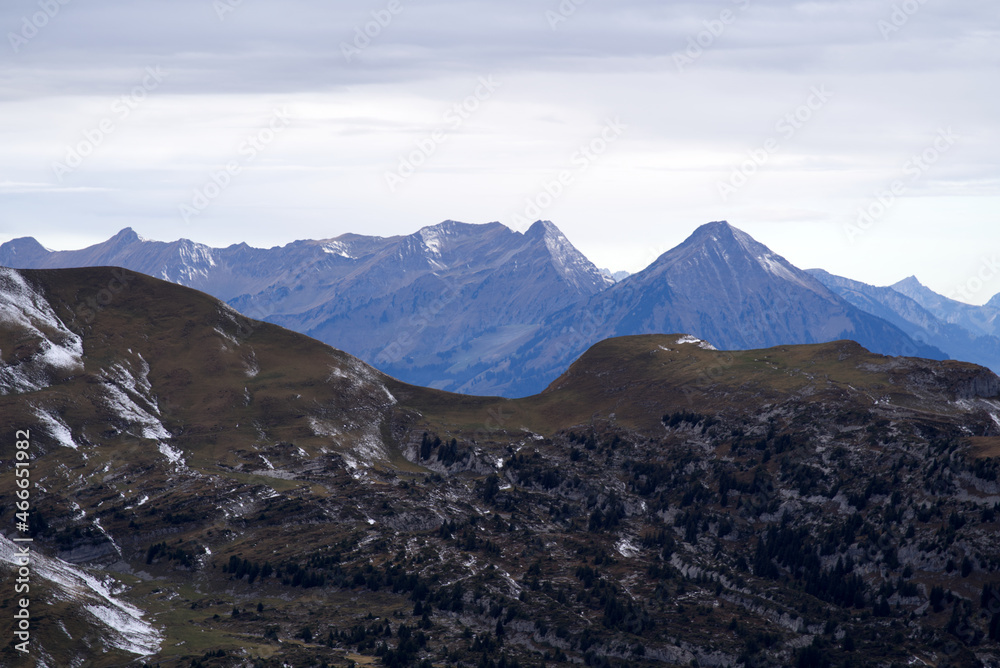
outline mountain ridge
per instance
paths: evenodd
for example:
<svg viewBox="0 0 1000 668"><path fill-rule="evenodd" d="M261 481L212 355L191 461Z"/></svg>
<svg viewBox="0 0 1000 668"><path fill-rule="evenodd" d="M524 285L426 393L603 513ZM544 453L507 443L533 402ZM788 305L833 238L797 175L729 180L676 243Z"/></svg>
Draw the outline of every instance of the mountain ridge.
<svg viewBox="0 0 1000 668"><path fill-rule="evenodd" d="M588 347L599 340L617 336L674 331L688 332L723 349L750 349L782 344L822 342L852 337L867 348L880 353L944 359L947 355L935 348L912 340L899 328L850 304L805 272L723 220L698 227L683 243L656 258L647 268L620 281L576 307L570 307L548 318L540 331L509 365L529 369L521 379L513 378L507 392L518 396L538 391Z"/></svg>
<svg viewBox="0 0 1000 668"><path fill-rule="evenodd" d="M830 274L822 270L807 270L826 285L856 306L892 323L904 331L912 338L923 341L944 351L952 357L981 364L996 371L1000 370L1000 337L982 333L976 328L970 329L955 321L946 321L923 305L939 306L944 302L929 297L918 301L897 290L897 286L877 287ZM909 277L904 285L920 285L915 277ZM941 308L935 308L936 313L942 313ZM926 287L920 286L922 290L927 291Z"/></svg>
<svg viewBox="0 0 1000 668"><path fill-rule="evenodd" d="M750 348L781 343L804 343L853 337L877 352L944 358L942 351L912 340L896 327L851 305L746 233L721 220L700 226L679 246L661 255L645 269L615 282L584 257L551 221L537 221L522 234L497 223L475 225L449 220L406 235L385 238L348 234L324 240L303 240L264 250L240 244L217 250L185 239L170 243L145 241L129 227L105 242L79 251L54 252L22 262L34 265L115 264L211 293L244 314L279 324L337 346L393 375L418 384L467 393L530 395L544 388L588 345L611 336L683 330L724 347ZM0 245L0 263L14 262L39 251L20 242Z"/></svg>
<svg viewBox="0 0 1000 668"><path fill-rule="evenodd" d="M943 321L957 325L977 335L1000 337L1000 294L996 295L982 307L958 301L934 292L919 282L915 276L910 276L889 287L911 298Z"/></svg>

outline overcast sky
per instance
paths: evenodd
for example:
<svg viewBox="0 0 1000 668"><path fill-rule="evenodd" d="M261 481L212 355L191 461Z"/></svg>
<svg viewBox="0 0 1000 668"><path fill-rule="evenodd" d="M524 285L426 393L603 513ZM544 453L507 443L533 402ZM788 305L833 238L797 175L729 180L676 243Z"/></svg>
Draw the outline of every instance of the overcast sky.
<svg viewBox="0 0 1000 668"><path fill-rule="evenodd" d="M713 2L571 0L484 2L475 0L327 2L312 0L6 0L0 7L0 119L0 241L28 235L55 249L77 248L104 240L127 225L151 240L191 239L220 247L241 241L264 247L351 232L390 236L451 219L474 223L498 221L523 232L534 219L550 219L598 266L637 272L704 222L726 219L802 268L816 267L882 286L913 274L939 292L981 304L1000 290L999 16L994 5L978 0L720 0Z"/></svg>

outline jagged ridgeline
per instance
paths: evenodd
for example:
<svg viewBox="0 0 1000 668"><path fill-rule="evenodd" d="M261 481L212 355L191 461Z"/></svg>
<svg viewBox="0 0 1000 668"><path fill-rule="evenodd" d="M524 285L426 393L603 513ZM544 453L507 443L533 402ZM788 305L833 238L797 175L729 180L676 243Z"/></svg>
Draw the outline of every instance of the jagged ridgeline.
<svg viewBox="0 0 1000 668"><path fill-rule="evenodd" d="M243 317L210 296L169 283L110 268L0 272L0 408L6 444L22 429L31 430L32 654L27 664L8 643L0 651L0 665L93 666L540 666L572 662L592 666L786 666L996 665L1000 658L1000 379L975 364L874 355L851 341L728 352L681 333L613 338L594 345L542 393L521 400L465 396L407 385L311 338ZM13 542L0 537L2 634L13 638ZM0 520L13 538L15 477L11 450L5 445L0 466Z"/></svg>
<svg viewBox="0 0 1000 668"><path fill-rule="evenodd" d="M614 336L687 331L724 349L751 349L783 344L855 340L873 352L938 359L958 358L1000 369L1000 340L986 323L1000 322L997 308L974 309L951 324L955 314L932 315L891 289L897 299L858 300L851 290L827 286L726 221L701 225L680 245L659 256L643 270L618 282L601 273L551 222L538 221L521 234L498 223L477 225L446 221L404 236L382 238L347 233L332 239L293 242L282 247L256 249L243 244L217 249L185 240L168 243L145 240L127 228L107 241L78 251L48 251L31 237L0 244L0 265L29 269L116 265L208 292L246 315L278 324L331 344L408 383L457 392L522 397L540 392L591 345Z"/></svg>

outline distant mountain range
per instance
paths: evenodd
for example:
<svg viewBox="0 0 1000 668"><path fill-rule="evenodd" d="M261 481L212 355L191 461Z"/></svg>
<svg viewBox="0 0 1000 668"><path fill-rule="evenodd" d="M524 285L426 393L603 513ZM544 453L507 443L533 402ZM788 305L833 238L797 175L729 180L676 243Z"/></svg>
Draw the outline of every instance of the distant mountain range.
<svg viewBox="0 0 1000 668"><path fill-rule="evenodd" d="M299 241L267 250L242 244L216 249L184 239L169 243L145 240L128 227L105 242L77 251L49 251L30 236L0 245L0 266L35 269L115 265L208 292L244 314L302 332L352 354L406 382L465 393L522 396L541 391L590 345L611 336L678 331L689 332L721 348L740 349L852 339L876 353L943 359L954 357L1000 369L1000 339L996 338L1000 298L981 308L950 301L909 279L891 288L876 288L819 272L804 272L725 221L700 226L685 242L656 259L647 269L632 275L597 269L551 222L539 221L523 234L496 223L477 225L446 221L409 235L386 238L347 234L332 239Z"/></svg>
<svg viewBox="0 0 1000 668"><path fill-rule="evenodd" d="M1000 367L1000 322L997 318L1000 311L996 304L997 298L981 308L945 298L919 283L915 277L910 277L892 286L877 287L833 275L821 270L808 271L833 291L857 307L892 323L913 339L939 348L955 359L972 361L998 371Z"/></svg>

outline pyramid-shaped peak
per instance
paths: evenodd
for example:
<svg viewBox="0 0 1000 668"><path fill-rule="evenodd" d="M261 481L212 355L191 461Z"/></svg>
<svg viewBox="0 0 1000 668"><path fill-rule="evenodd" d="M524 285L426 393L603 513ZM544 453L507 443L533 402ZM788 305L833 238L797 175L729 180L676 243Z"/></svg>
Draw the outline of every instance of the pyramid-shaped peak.
<svg viewBox="0 0 1000 668"><path fill-rule="evenodd" d="M121 230L108 241L119 244L124 243L140 242L145 240L131 227L126 227Z"/></svg>
<svg viewBox="0 0 1000 668"><path fill-rule="evenodd" d="M759 244L750 235L731 225L726 221L716 221L701 225L691 234L687 241L696 243L719 242L730 242L735 241L741 243L751 242L755 244Z"/></svg>
<svg viewBox="0 0 1000 668"><path fill-rule="evenodd" d="M726 257L735 254L748 256L760 261L766 258L775 258L783 260L766 246L757 241L750 235L724 221L718 221L700 225L687 239L678 246L677 250L683 249L688 252L701 251L717 253Z"/></svg>
<svg viewBox="0 0 1000 668"><path fill-rule="evenodd" d="M560 237L564 236L559 228L553 223L547 220L538 220L531 225L524 235L527 237L534 237L538 236L542 237L549 236L555 236Z"/></svg>
<svg viewBox="0 0 1000 668"><path fill-rule="evenodd" d="M892 287L897 288L907 288L905 287L923 289L926 287L919 281L915 275L912 275L894 284Z"/></svg>
<svg viewBox="0 0 1000 668"><path fill-rule="evenodd" d="M698 227L695 231L695 233L702 231L710 232L721 231L732 231L737 229L729 224L728 221L723 220L721 221L715 221L704 224Z"/></svg>
<svg viewBox="0 0 1000 668"><path fill-rule="evenodd" d="M660 256L647 270L653 275L674 271L679 267L684 267L683 271L691 275L712 276L730 276L745 287L755 280L769 280L774 278L794 283L811 291L827 292L819 282L746 233L724 221L716 221L699 226L682 244Z"/></svg>

